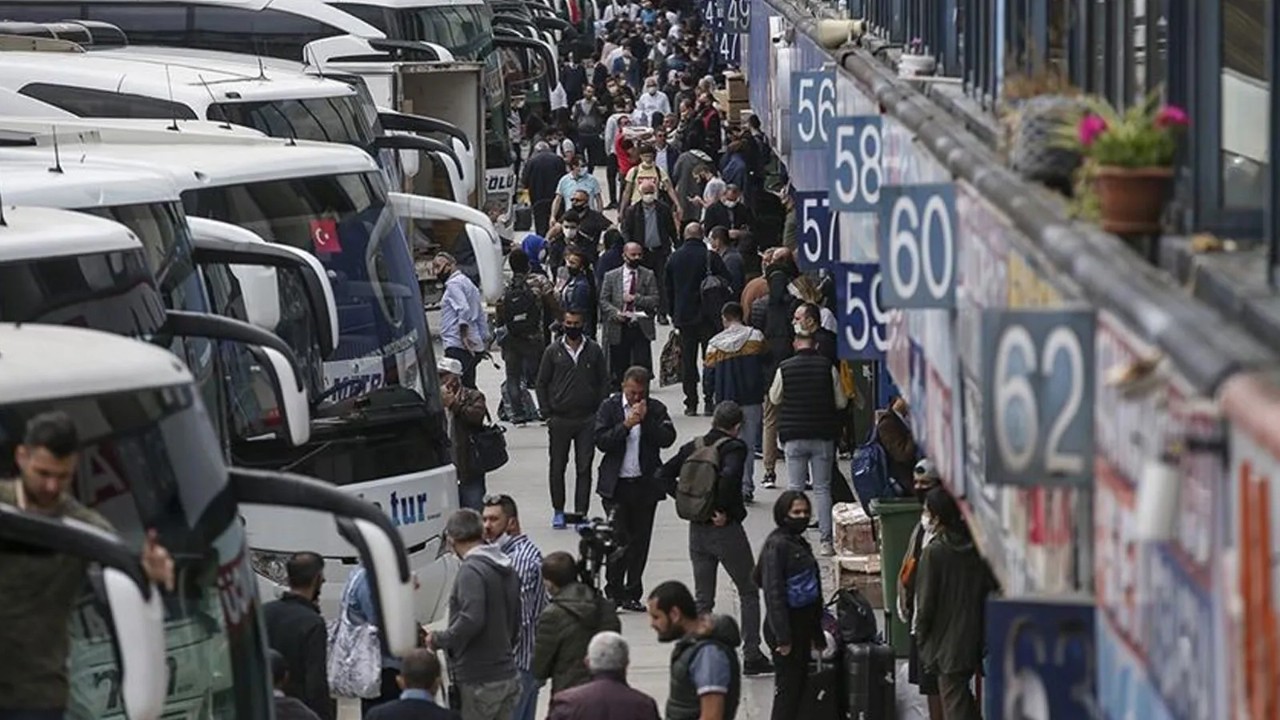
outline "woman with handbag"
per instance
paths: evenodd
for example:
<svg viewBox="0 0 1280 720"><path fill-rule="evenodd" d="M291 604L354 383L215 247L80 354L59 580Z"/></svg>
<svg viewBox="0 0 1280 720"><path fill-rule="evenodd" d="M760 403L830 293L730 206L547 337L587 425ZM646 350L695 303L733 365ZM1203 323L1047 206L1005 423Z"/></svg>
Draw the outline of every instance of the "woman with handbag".
<svg viewBox="0 0 1280 720"><path fill-rule="evenodd" d="M463 386L461 379L463 369L460 362L453 358L441 358L437 364L442 403L445 409L454 463L457 472L460 507L471 508L481 512L483 508L483 498L486 493L485 475L488 458L473 450L475 436L492 431L496 426L487 426L486 421L489 416L486 398L481 391Z"/></svg>
<svg viewBox="0 0 1280 720"><path fill-rule="evenodd" d="M778 497L773 509L776 528L767 538L762 548L755 572L755 581L763 592L766 615L763 637L773 650L773 663L775 667L775 692L771 716L772 720L792 720L800 716L800 710L806 695L810 654L813 649L824 649L826 644L821 624L823 608L819 567L810 545L804 536L812 515L812 504L803 491L787 490Z"/></svg>

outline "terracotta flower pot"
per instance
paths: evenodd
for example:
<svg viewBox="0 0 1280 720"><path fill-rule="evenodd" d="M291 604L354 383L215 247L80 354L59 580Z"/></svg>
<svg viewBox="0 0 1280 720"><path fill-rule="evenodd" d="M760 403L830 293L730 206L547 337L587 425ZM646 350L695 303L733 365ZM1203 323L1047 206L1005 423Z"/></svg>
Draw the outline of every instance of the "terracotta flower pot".
<svg viewBox="0 0 1280 720"><path fill-rule="evenodd" d="M1097 168L1094 180L1096 192L1100 206L1101 226L1104 231L1121 234L1155 233L1159 231L1161 216L1173 175L1172 167L1156 167L1130 168L1114 166L1102 166Z"/></svg>

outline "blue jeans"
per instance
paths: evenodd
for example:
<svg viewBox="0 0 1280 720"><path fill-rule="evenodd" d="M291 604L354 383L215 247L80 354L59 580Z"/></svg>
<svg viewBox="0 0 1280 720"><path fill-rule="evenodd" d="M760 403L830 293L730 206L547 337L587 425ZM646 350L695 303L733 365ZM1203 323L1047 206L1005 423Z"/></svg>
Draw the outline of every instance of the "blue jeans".
<svg viewBox="0 0 1280 720"><path fill-rule="evenodd" d="M483 499L486 494L486 487L485 476L482 472L470 478L460 479L458 487L460 508L471 508L480 513L483 509Z"/></svg>
<svg viewBox="0 0 1280 720"><path fill-rule="evenodd" d="M518 674L520 682L520 692L512 716L512 720L534 720L538 704L538 700L541 684L529 671L519 670Z"/></svg>
<svg viewBox="0 0 1280 720"><path fill-rule="evenodd" d="M763 406L758 404L741 406L744 416L741 431L740 439L747 445L748 453L744 466L742 481L742 488L744 493L754 493L754 470L755 462L754 451L759 447L762 430Z"/></svg>
<svg viewBox="0 0 1280 720"><path fill-rule="evenodd" d="M832 494L831 481L835 450L835 440L793 439L784 443L788 490L804 490L807 479L813 479L814 512L817 516L821 541L829 543L833 541L832 516Z"/></svg>

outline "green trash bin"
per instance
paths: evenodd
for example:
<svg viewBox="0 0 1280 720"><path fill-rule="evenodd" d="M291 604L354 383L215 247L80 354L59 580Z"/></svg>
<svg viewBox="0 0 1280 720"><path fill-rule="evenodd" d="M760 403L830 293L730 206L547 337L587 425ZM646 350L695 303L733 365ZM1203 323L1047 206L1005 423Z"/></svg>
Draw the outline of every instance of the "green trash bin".
<svg viewBox="0 0 1280 720"><path fill-rule="evenodd" d="M896 616L896 601L898 573L907 550L911 534L920 519L922 505L914 498L886 498L872 500L871 509L877 523L880 543L881 571L886 613L886 627L888 639L897 657L904 658L909 655L909 628Z"/></svg>

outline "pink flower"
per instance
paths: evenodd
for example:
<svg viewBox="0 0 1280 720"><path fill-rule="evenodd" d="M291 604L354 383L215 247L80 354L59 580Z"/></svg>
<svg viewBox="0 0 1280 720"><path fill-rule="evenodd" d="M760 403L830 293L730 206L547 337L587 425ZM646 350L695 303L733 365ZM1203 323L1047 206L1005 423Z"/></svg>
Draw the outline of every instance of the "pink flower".
<svg viewBox="0 0 1280 720"><path fill-rule="evenodd" d="M1189 118L1186 112L1177 106L1167 105L1160 109L1154 119L1154 125L1159 128L1178 127L1183 127L1189 125Z"/></svg>
<svg viewBox="0 0 1280 720"><path fill-rule="evenodd" d="M1088 114L1083 117L1080 122L1078 128L1078 134L1081 144L1086 147L1091 146L1098 136L1104 133L1107 129L1107 124L1104 118L1098 115Z"/></svg>

